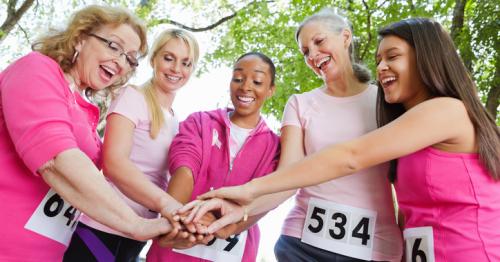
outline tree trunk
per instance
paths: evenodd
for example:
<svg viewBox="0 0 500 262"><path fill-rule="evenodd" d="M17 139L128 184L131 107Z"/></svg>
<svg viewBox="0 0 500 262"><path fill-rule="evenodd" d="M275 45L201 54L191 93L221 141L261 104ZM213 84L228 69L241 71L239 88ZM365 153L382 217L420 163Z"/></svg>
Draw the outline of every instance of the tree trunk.
<svg viewBox="0 0 500 262"><path fill-rule="evenodd" d="M16 10L15 8L17 3L17 0L10 0L7 4L7 16L5 20L0 27L0 45L2 42L18 22L27 10L31 7L34 2L34 0L27 0L23 2L20 8Z"/></svg>
<svg viewBox="0 0 500 262"><path fill-rule="evenodd" d="M468 0L456 0L453 12L452 24L451 29L451 37L458 48L460 42L465 40L460 38L462 32L464 24L464 17L465 7ZM472 63L471 59L467 55L461 54L461 56L467 69L472 73ZM466 49L469 50L470 43L467 43ZM464 51L466 50L461 50Z"/></svg>
<svg viewBox="0 0 500 262"><path fill-rule="evenodd" d="M495 119L497 119L497 110L500 103L500 62L497 58L496 64L496 68L494 78L492 82L491 81L492 84L489 91L487 95L486 108L494 118Z"/></svg>

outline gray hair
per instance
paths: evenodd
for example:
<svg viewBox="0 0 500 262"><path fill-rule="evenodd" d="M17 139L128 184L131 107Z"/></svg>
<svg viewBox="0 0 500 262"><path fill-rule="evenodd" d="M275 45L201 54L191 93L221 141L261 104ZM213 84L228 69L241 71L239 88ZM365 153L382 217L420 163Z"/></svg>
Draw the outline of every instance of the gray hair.
<svg viewBox="0 0 500 262"><path fill-rule="evenodd" d="M352 24L343 13L342 11L336 9L328 8L323 8L318 12L304 19L299 25L296 31L295 35L295 39L298 43L298 38L300 33L304 26L312 22L319 22L327 27L332 32L339 33L345 29L350 31L353 36L353 39L350 44L349 49L349 55L352 66L353 71L355 76L360 82L365 83L369 82L371 78L371 74L367 67L361 63L357 62L354 55L354 44L353 46L354 38Z"/></svg>

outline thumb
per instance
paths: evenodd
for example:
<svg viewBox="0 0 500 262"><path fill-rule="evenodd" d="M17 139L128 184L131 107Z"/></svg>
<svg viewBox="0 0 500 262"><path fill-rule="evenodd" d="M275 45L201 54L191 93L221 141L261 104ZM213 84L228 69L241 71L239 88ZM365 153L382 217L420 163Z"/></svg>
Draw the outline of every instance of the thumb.
<svg viewBox="0 0 500 262"><path fill-rule="evenodd" d="M230 224L237 223L237 222L242 219L240 218L234 213L230 213L213 222L207 229L208 233L211 234L212 234L221 229L225 227Z"/></svg>

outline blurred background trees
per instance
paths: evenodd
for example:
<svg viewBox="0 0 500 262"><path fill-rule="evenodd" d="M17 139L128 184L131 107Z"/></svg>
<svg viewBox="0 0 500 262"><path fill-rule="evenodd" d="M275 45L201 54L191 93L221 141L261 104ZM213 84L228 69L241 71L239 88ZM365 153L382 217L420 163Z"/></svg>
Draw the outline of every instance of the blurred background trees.
<svg viewBox="0 0 500 262"><path fill-rule="evenodd" d="M321 85L321 81L306 66L295 42L294 33L297 25L306 17L324 7L338 8L344 11L353 24L355 38L356 58L366 64L375 73L374 59L377 42L377 30L383 26L395 21L410 17L430 17L442 23L449 31L463 60L477 84L479 94L488 110L500 124L498 112L500 99L500 2L496 0L350 0L327 1L323 0L244 1L176 0L168 1L146 0L124 1L118 0L96 1L74 0L70 1L26 0L0 0L0 53L2 58L0 69L4 68L12 60L29 51L29 46L40 32L45 32L48 28L64 25L64 19L75 10L89 4L102 4L119 5L129 8L142 17L150 29L166 24L172 24L194 32L206 32L211 43L200 43L210 47L201 62L201 68L197 74L203 74L222 66L230 66L237 57L248 51L260 51L270 56L277 66L277 93L265 106L265 112L280 119L285 103L291 94L310 90Z"/></svg>

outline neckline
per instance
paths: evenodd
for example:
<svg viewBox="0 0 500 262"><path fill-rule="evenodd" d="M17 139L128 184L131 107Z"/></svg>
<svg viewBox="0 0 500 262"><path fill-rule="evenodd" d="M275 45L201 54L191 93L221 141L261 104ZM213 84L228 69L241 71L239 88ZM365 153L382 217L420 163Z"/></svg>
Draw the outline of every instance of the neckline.
<svg viewBox="0 0 500 262"><path fill-rule="evenodd" d="M327 87L322 86L318 88L314 90L319 93L319 96L332 101L332 100L338 102L349 102L354 101L363 97L369 94L375 86L370 84L369 84L366 89L359 93L351 96L341 97L337 96L333 96L326 93L324 89Z"/></svg>
<svg viewBox="0 0 500 262"><path fill-rule="evenodd" d="M446 157L456 157L473 158L477 158L479 157L479 153L475 153L459 152L454 152L446 151L429 146L429 147L426 148L422 150L424 151L428 151L433 154Z"/></svg>

